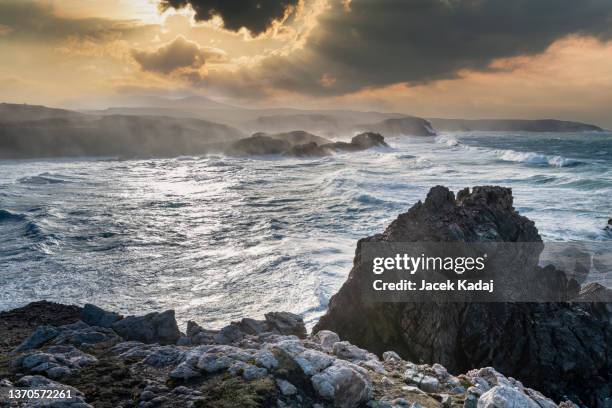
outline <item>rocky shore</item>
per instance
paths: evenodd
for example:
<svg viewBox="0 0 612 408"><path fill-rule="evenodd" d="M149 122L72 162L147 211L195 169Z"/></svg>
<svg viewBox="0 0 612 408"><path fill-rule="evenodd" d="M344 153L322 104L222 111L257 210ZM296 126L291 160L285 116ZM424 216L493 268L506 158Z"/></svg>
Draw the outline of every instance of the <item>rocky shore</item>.
<svg viewBox="0 0 612 408"><path fill-rule="evenodd" d="M337 407L402 408L435 407L460 408L527 407L531 408L574 407L569 401L558 405L540 393L490 367L471 370L455 376L440 364L418 364L403 359L391 349L378 356L341 339L335 332L324 330L308 335L301 317L288 313L268 313L263 320L245 318L218 330L208 330L190 321L184 334L178 328L173 311L125 317L89 304L82 308L45 302L38 302L0 315L0 335L3 340L0 364L0 395L6 396L10 388L71 390L71 398L52 402L35 400L17 402L6 400L7 406L72 408L103 407L228 407Z"/></svg>
<svg viewBox="0 0 612 408"><path fill-rule="evenodd" d="M344 287L331 300L328 312L310 334L299 316L285 312L270 312L261 320L244 318L215 331L190 321L185 328L179 328L172 310L130 317L89 304L82 307L39 302L14 310L0 313L0 396L7 407L106 408L200 407L425 408L531 408L610 407L612 331L612 310L607 303L592 303L607 289L591 284L578 289L575 282L557 279L555 285L566 287L566 293L583 298L581 303L391 303L365 304L358 293L360 248L366 241L481 241L542 242L534 223L514 211L511 190L499 187L477 187L460 191L456 196L445 187L433 187L426 200L398 217L383 233L359 241L354 266ZM71 391L71 399L16 401L5 398L14 387L29 389L59 389ZM549 276L559 276L534 264L531 271Z"/></svg>

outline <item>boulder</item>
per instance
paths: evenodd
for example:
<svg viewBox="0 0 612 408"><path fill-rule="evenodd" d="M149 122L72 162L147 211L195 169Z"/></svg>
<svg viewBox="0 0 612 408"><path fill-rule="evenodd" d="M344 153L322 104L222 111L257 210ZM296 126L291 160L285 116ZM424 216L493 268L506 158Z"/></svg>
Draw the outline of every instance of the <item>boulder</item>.
<svg viewBox="0 0 612 408"><path fill-rule="evenodd" d="M513 388L506 386L495 386L490 390L483 394L478 400L477 407L480 408L542 408L541 406L526 395Z"/></svg>
<svg viewBox="0 0 612 408"><path fill-rule="evenodd" d="M59 333L52 341L53 344L62 345L73 345L84 349L91 348L100 347L103 345L113 345L121 341L121 339L112 329L96 326L92 327L81 321L75 323L58 327Z"/></svg>
<svg viewBox="0 0 612 408"><path fill-rule="evenodd" d="M526 242L531 250L516 257L516 262L524 263L525 276L514 276L516 282L547 290L549 274L536 263L543 246L541 238L533 222L514 210L511 189L488 186L462 190L456 196L445 187L439 186L431 189L424 203L419 202L391 223L384 232L359 241L353 267L347 280L338 293L331 298L328 310L312 331L333 330L343 339L379 355L391 348L407 360L442 364L451 371L464 372L473 368L489 365L556 399L570 398L589 406L601 406L612 391L612 356L607 350L612 349L612 310L601 303L471 303L429 302L367 303L362 297L362 281L368 278L361 275L361 247L364 242ZM555 290L562 291L564 285L571 286L561 275L554 275Z"/></svg>
<svg viewBox="0 0 612 408"><path fill-rule="evenodd" d="M318 342L322 346L324 350L328 351L332 351L333 347L335 343L340 341L339 336L335 333L331 331L327 330L322 330L314 335L314 340Z"/></svg>
<svg viewBox="0 0 612 408"><path fill-rule="evenodd" d="M373 147L382 146L388 147L384 140L384 138L381 134L377 133L370 132L366 132L355 136L351 139L351 144L363 149L368 149Z"/></svg>
<svg viewBox="0 0 612 408"><path fill-rule="evenodd" d="M175 344L181 335L176 322L174 310L169 310L161 313L155 312L142 316L130 316L118 321L113 324L113 330L126 340L131 340L140 341L144 343Z"/></svg>
<svg viewBox="0 0 612 408"><path fill-rule="evenodd" d="M270 331L285 335L294 335L300 338L306 338L306 329L302 318L298 315L287 312L271 312L265 314L265 319Z"/></svg>
<svg viewBox="0 0 612 408"><path fill-rule="evenodd" d="M48 348L44 351L24 354L15 359L11 362L11 366L16 369L29 373L38 374L45 374L48 378L58 379L70 375L74 369L78 369L97 362L96 358L77 349L71 346L54 346Z"/></svg>
<svg viewBox="0 0 612 408"><path fill-rule="evenodd" d="M17 353L33 349L40 347L54 338L60 333L55 327L51 326L38 326L34 332L27 338L17 347L12 352Z"/></svg>
<svg viewBox="0 0 612 408"><path fill-rule="evenodd" d="M323 398L333 402L334 406L341 408L350 408L357 407L371 399L372 395L372 385L368 377L362 372L360 368L352 364L345 362L337 361L332 365L325 369L321 372L312 376L312 384L316 392Z"/></svg>
<svg viewBox="0 0 612 408"><path fill-rule="evenodd" d="M123 317L117 313L111 312L106 311L99 307L92 304L86 304L83 308L81 314L81 318L83 321L91 326L97 326L107 328L111 328L114 323L122 319Z"/></svg>
<svg viewBox="0 0 612 408"><path fill-rule="evenodd" d="M50 400L33 399L27 402L26 406L29 408L41 408L45 407L60 408L94 408L85 402L85 398L82 392L75 388L49 379L40 375L34 375L32 376L25 376L19 379L14 385L19 388L32 389L58 390L70 393L70 398L60 398L49 401Z"/></svg>

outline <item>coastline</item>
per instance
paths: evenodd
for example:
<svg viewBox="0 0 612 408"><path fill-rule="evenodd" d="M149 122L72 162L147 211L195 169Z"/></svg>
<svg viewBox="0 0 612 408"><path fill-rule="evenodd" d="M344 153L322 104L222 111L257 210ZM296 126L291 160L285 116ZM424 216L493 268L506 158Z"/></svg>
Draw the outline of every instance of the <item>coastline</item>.
<svg viewBox="0 0 612 408"><path fill-rule="evenodd" d="M398 407L495 408L501 399L511 406L532 407L605 407L609 402L607 384L590 373L596 363L598 376L606 375L612 365L608 359L591 360L605 344L605 333L612 334L610 303L594 303L605 288L587 284L581 292L548 268L541 283L550 284L549 275L565 286L568 296L584 296L584 303L528 304L496 303L489 305L474 303L465 311L455 305L385 303L364 308L358 295L351 294L351 286L360 279L354 268L342 289L332 299L327 313L309 334L300 315L283 312L266 313L264 321L245 317L215 331L190 320L184 333L179 329L173 310L126 317L90 304L81 307L39 302L0 314L0 338L4 338L0 351L0 393L18 387L33 389L43 386L73 391L73 402L80 407L300 407L393 408ZM536 242L540 238L533 222L515 213L510 190L499 187L476 187L454 194L442 186L432 188L425 202L417 204L391 224L385 232L359 241L355 263L359 262L360 247L364 241L382 239L458 239L470 241L473 228L484 236L496 236L500 240ZM531 360L519 363L533 375L524 375L511 364L517 361L516 339L499 342L512 334L499 327L499 319L506 314L509 321L530 319L530 328L507 326L510 331L525 330L523 339L537 341L537 348L528 350ZM488 352L492 359L456 361L452 342L441 343L445 338L467 335L474 344L458 343L464 353ZM401 336L426 336L429 348L409 349ZM583 336L579 341L557 327L569 323ZM453 310L461 312L459 335L446 318L458 318ZM540 344L547 335L557 338L554 343ZM537 254L523 253L524 259L537 259ZM546 372L556 371L559 378L551 378ZM419 337L411 337L412 345L419 345ZM413 315L420 320L407 325Z"/></svg>

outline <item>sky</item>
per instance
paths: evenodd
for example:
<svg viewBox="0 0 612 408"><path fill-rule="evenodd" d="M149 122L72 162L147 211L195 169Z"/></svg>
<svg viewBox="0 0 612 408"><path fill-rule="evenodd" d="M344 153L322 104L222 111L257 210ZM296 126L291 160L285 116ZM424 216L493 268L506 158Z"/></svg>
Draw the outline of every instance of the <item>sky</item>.
<svg viewBox="0 0 612 408"><path fill-rule="evenodd" d="M120 106L131 97L148 95L174 97L198 94L236 105L254 107L338 108L398 112L428 117L499 118L553 118L584 121L612 129L612 0L224 0L0 0L0 101L68 107L95 107Z"/></svg>

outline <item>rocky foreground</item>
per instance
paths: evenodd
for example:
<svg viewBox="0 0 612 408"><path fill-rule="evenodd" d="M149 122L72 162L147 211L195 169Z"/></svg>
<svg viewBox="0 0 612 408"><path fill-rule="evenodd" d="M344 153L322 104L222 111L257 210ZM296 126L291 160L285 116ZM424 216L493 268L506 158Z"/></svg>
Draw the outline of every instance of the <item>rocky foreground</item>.
<svg viewBox="0 0 612 408"><path fill-rule="evenodd" d="M521 407L533 408L574 407L569 401L558 405L537 391L527 388L518 380L506 377L491 367L472 370L460 375L452 375L441 365L416 364L405 360L391 349L378 356L340 339L335 332L324 330L309 336L300 317L289 313L268 313L263 320L243 319L220 330L208 330L190 321L185 334L180 332L172 311L125 317L88 304L83 308L42 302L0 314L0 334L4 340L0 365L0 395L6 396L11 387L34 389L39 388L72 390L72 399L44 403L36 400L16 402L3 401L4 406L85 408L90 407L343 407L397 408L438 407L468 407L472 408ZM41 322L31 334L29 329Z"/></svg>

